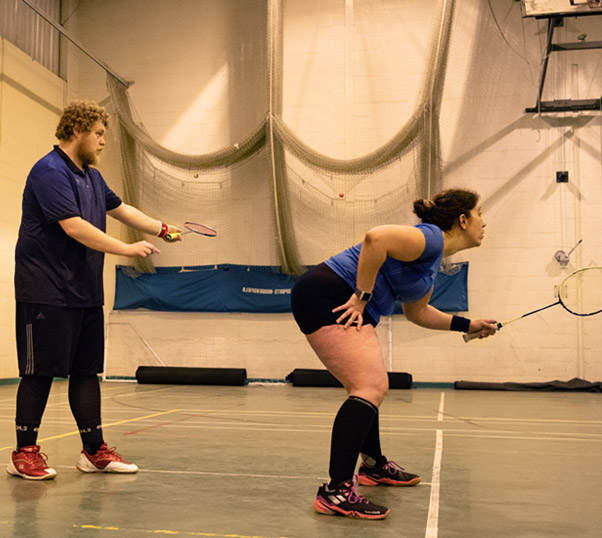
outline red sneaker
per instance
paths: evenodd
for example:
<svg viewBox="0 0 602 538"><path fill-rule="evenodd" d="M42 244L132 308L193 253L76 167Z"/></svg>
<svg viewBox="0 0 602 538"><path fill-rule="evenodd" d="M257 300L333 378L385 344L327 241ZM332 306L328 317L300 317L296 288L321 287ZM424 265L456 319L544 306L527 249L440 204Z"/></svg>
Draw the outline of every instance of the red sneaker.
<svg viewBox="0 0 602 538"><path fill-rule="evenodd" d="M83 450L76 464L77 469L83 472L90 473L96 472L119 473L136 473L139 469L135 464L124 461L120 455L116 451L115 446L109 449L107 444L103 443L97 453L92 455Z"/></svg>
<svg viewBox="0 0 602 538"><path fill-rule="evenodd" d="M25 479L34 480L42 480L53 479L57 474L55 470L46 465L47 458L46 454L40 452L40 445L24 446L18 451L13 451L9 462L6 469L8 474L21 477Z"/></svg>

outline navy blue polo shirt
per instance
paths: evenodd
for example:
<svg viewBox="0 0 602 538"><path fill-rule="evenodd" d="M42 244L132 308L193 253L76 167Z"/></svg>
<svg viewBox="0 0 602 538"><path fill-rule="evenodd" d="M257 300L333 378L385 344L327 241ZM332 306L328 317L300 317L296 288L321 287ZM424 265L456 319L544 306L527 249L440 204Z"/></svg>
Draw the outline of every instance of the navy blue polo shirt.
<svg viewBox="0 0 602 538"><path fill-rule="evenodd" d="M15 297L17 301L68 307L99 307L104 303L103 284L104 253L88 248L65 233L57 221L77 216L89 222L104 232L106 228L106 212L116 208L122 203L120 198L108 187L98 170L85 166L81 171L58 146L36 163L28 176L23 194L21 223L15 254Z"/></svg>

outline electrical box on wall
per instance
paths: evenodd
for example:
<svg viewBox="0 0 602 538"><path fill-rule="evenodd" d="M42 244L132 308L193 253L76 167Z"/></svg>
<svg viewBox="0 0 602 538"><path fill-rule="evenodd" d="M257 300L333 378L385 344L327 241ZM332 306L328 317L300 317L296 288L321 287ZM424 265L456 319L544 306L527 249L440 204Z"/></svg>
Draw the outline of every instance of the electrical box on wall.
<svg viewBox="0 0 602 538"><path fill-rule="evenodd" d="M568 183L569 179L569 172L567 171L557 171L556 174L556 182L559 183Z"/></svg>

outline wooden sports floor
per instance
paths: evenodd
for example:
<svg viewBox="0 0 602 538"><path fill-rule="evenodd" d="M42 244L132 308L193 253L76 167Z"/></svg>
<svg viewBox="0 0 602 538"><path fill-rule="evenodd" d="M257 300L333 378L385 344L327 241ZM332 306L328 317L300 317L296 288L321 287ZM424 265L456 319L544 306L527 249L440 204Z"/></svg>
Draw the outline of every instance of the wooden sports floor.
<svg viewBox="0 0 602 538"><path fill-rule="evenodd" d="M297 388L277 383L242 387L139 385L132 383L102 383L103 419L107 443L141 468L137 475L81 474L75 467L81 444L67 403L67 382L54 382L39 441L58 477L53 481L33 482L3 474L0 478L0 537L142 538L150 536L237 538L332 538L563 537L602 537L602 394L464 391L433 389L392 390L381 410L382 443L386 455L411 471L421 474L424 482L413 488L359 487L359 492L392 509L388 518L381 521L364 521L318 515L311 506L320 482L326 478L331 422L346 394L339 388ZM17 385L0 385L0 457L7 461L14 444L14 401Z"/></svg>

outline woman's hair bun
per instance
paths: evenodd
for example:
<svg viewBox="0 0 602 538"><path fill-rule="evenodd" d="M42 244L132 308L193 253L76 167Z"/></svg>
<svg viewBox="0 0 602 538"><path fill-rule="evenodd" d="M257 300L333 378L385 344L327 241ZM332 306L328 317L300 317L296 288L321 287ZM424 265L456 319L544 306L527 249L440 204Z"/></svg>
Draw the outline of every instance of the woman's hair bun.
<svg viewBox="0 0 602 538"><path fill-rule="evenodd" d="M419 218L423 219L431 215L434 208L436 204L432 200L426 199L419 199L414 202L414 212Z"/></svg>

